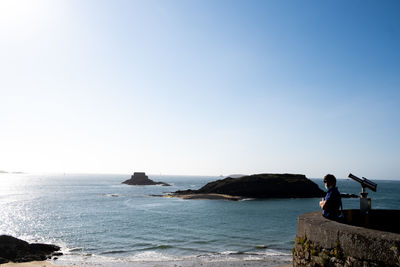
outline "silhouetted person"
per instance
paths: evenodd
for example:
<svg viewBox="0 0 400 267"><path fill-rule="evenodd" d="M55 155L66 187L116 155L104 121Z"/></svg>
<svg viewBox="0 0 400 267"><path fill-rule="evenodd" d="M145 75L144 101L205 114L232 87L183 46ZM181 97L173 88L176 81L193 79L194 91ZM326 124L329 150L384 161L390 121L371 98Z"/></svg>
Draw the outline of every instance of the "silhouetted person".
<svg viewBox="0 0 400 267"><path fill-rule="evenodd" d="M322 210L322 215L327 218L330 219L336 220L340 219L342 215L340 210L342 206L341 197L340 193L337 187L336 186L336 180L335 176L331 174L327 174L324 178L324 180L325 188L328 190L326 195L319 203Z"/></svg>

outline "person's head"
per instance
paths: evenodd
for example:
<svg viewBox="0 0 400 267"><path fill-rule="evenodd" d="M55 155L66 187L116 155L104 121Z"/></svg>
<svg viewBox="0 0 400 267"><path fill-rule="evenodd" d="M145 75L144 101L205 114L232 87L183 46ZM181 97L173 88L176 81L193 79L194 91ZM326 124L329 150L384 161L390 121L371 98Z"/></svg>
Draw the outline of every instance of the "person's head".
<svg viewBox="0 0 400 267"><path fill-rule="evenodd" d="M332 187L336 186L336 180L335 176L331 174L327 174L324 178L324 181L326 188Z"/></svg>

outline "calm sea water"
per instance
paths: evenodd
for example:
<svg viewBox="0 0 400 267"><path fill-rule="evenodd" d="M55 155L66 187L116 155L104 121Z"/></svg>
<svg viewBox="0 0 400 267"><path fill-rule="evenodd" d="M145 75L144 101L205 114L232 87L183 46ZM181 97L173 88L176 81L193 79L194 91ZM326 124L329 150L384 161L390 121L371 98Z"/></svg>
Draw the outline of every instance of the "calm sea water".
<svg viewBox="0 0 400 267"><path fill-rule="evenodd" d="M152 197L151 194L159 194L184 189L196 189L219 177L170 176L150 175L150 179L171 183L172 187L154 186L131 186L120 184L130 175L50 175L0 174L0 234L9 234L33 242L48 242L60 245L66 255L60 258L62 263L100 263L111 266L113 262L127 262L199 258L212 260L219 259L227 260L239 257L256 260L274 257L283 262L290 260L293 243L297 228L297 217L301 214L317 210L319 199L285 199L251 200L235 202L222 200L184 200L173 198ZM376 180L378 184L378 192L369 192L374 209L400 209L400 181L390 181ZM341 192L358 194L361 188L357 182L347 179L337 181ZM359 207L359 199L344 199L344 209ZM312 179L322 188L323 184L321 179Z"/></svg>

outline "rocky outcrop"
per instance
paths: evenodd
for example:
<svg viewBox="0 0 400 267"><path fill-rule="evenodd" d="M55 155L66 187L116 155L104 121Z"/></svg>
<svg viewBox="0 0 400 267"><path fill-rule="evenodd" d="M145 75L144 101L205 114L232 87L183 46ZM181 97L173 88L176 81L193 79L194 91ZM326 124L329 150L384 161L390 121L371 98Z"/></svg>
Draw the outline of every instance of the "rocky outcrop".
<svg viewBox="0 0 400 267"><path fill-rule="evenodd" d="M48 244L34 243L30 244L27 242L8 235L0 235L0 263L6 263L10 261L15 262L41 261L49 259L53 256L59 256L63 254L56 251L60 251L60 247L53 245Z"/></svg>
<svg viewBox="0 0 400 267"><path fill-rule="evenodd" d="M244 198L304 198L321 197L326 194L319 188L317 184L306 178L305 175L295 174L257 174L238 178L233 178L229 177L224 179L211 182L207 184L198 190L187 190L177 191L171 195L174 196L178 196L200 194L220 194L234 196L238 196Z"/></svg>
<svg viewBox="0 0 400 267"><path fill-rule="evenodd" d="M148 178L148 176L143 172L136 172L130 177L132 178L122 182L123 184L134 185L155 185L170 186L169 184L162 182L156 182Z"/></svg>

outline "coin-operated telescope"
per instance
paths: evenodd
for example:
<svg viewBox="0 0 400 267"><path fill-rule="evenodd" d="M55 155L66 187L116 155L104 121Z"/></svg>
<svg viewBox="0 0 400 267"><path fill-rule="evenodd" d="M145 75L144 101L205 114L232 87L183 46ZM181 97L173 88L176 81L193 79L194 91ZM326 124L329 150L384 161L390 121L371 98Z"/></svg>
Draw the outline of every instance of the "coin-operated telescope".
<svg viewBox="0 0 400 267"><path fill-rule="evenodd" d="M361 184L362 188L362 192L360 194L360 210L362 214L368 214L368 213L371 208L371 199L367 197L368 193L366 192L366 188L368 188L373 191L376 192L377 186L377 184L371 181L364 177L360 178L350 173L348 176L350 178Z"/></svg>

